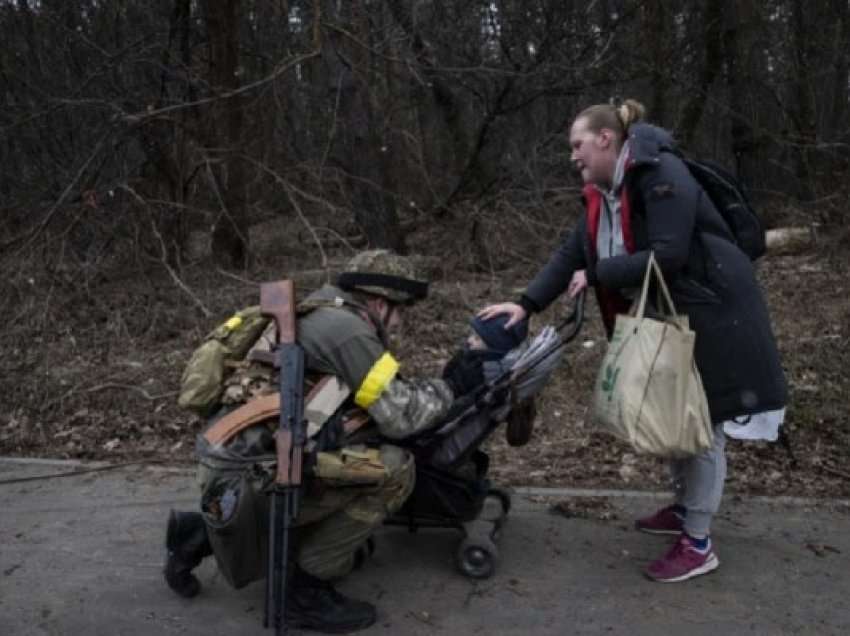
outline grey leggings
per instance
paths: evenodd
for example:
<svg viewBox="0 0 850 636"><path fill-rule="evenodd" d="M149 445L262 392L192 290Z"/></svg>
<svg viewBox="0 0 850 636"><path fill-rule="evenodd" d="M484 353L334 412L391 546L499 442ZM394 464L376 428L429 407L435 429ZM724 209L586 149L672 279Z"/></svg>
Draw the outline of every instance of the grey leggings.
<svg viewBox="0 0 850 636"><path fill-rule="evenodd" d="M683 506L688 510L684 523L684 528L687 533L700 536L709 534L712 518L719 508L723 492L727 469L725 451L726 440L722 425L717 425L714 429L714 440L712 448L699 455L690 458L673 460L670 465L676 503Z"/></svg>

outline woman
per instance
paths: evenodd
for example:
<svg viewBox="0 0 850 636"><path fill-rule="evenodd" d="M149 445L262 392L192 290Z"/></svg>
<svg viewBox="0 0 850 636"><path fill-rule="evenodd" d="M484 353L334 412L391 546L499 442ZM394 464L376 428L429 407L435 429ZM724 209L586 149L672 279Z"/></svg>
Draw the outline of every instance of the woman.
<svg viewBox="0 0 850 636"><path fill-rule="evenodd" d="M676 154L669 132L641 122L644 110L640 103L629 99L618 108L608 104L594 105L579 113L570 129L571 160L584 181L585 215L527 287L519 301L492 305L479 312L484 319L502 313L510 314L506 327L548 307L565 290L571 298L590 285L595 290L606 329L610 336L616 314L627 309L644 276L650 251L654 251L679 313L686 313L696 334L695 357L704 385L715 430L713 447L701 455L671 462L675 503L635 523L644 532L678 535L678 540L666 554L649 565L645 573L654 580L665 582L682 581L714 570L719 563L710 538L710 523L720 504L726 472L724 425L755 414L777 429L785 411L786 385L768 313L749 258L736 246L730 230L705 193Z"/></svg>

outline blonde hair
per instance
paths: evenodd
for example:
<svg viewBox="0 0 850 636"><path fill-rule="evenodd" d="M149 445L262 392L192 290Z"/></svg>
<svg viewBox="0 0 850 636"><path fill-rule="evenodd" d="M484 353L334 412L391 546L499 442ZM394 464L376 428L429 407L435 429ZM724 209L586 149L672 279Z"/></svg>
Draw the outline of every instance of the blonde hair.
<svg viewBox="0 0 850 636"><path fill-rule="evenodd" d="M633 99L626 99L618 107L611 104L599 104L591 106L581 111L574 122L584 118L588 129L595 133L599 133L604 127L615 132L618 142L622 143L626 136L629 128L632 124L643 120L646 110L643 104Z"/></svg>

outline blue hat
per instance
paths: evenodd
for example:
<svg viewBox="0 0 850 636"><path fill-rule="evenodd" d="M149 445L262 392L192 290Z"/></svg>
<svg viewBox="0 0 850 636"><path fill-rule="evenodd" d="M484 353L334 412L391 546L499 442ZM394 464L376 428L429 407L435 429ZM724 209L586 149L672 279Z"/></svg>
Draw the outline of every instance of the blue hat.
<svg viewBox="0 0 850 636"><path fill-rule="evenodd" d="M488 320L484 320L476 315L470 322L471 326L490 350L505 354L521 344L528 334L528 319L523 320L513 325L508 329L504 328L509 318L509 314L500 314Z"/></svg>

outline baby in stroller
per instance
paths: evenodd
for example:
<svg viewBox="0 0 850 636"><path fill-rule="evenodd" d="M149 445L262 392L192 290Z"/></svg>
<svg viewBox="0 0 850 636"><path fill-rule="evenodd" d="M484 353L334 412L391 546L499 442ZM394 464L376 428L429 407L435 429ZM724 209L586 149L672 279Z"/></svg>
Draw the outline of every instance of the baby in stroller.
<svg viewBox="0 0 850 636"><path fill-rule="evenodd" d="M527 320L512 325L509 329L504 329L509 315L503 314L486 321L477 316L470 319L470 329L463 346L450 358L443 371L443 379L447 381L456 396L467 396L483 384L489 374L491 380L502 370L500 363L509 352L522 344L528 334L528 324Z"/></svg>
<svg viewBox="0 0 850 636"><path fill-rule="evenodd" d="M498 559L497 538L510 508L510 492L493 486L488 477L489 457L480 447L494 430L506 421L508 442L515 446L525 444L530 438L535 415L534 397L546 383L559 360L562 341L555 327L547 326L534 338L528 340L528 322L521 322L505 330L507 316L501 315L485 321L476 316L470 322L470 331L463 345L445 365L443 376L458 397L442 424L404 443L416 457L416 487L400 511L385 522L389 525L404 525L412 532L421 527L458 528L464 535L455 552L455 564L464 575L475 578L486 578L494 573Z"/></svg>

